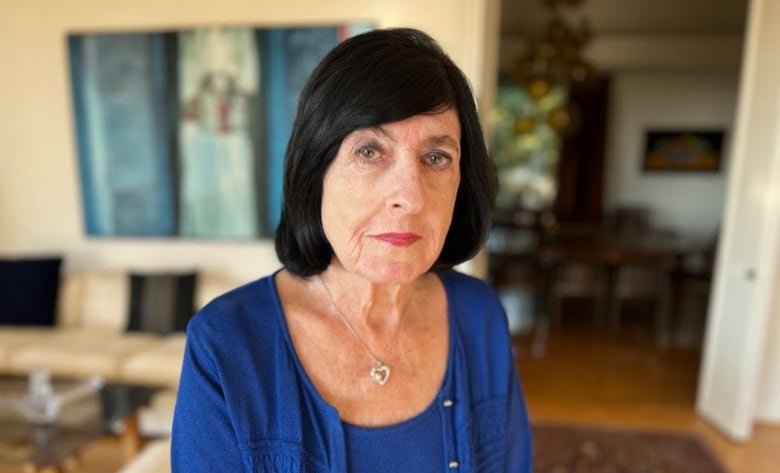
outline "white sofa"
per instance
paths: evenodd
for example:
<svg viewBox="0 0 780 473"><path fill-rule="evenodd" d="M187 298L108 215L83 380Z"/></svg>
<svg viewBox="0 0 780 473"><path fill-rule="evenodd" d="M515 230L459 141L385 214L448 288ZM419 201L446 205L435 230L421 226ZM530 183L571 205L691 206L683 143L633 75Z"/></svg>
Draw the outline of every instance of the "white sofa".
<svg viewBox="0 0 780 473"><path fill-rule="evenodd" d="M185 344L185 332L176 332L165 336L139 332L127 332L129 299L129 278L126 272L89 271L61 275L61 281L56 325L52 327L36 327L0 326L0 374L25 375L35 368L46 366L54 376L82 378L98 376L110 382L158 386L163 388L139 414L139 426L143 435L164 436L170 432L173 409ZM242 281L201 271L197 274L194 305L198 309L215 297L239 285Z"/></svg>
<svg viewBox="0 0 780 473"><path fill-rule="evenodd" d="M182 331L164 336L140 332L127 332L128 314L129 281L127 273L92 271L62 275L56 326L49 327L0 326L0 374L24 375L36 367L47 367L54 376L73 377L101 376L108 381L135 384L147 384L176 388L186 338ZM197 276L194 305L197 309L218 295L227 291L240 283L229 278L202 273Z"/></svg>
<svg viewBox="0 0 780 473"><path fill-rule="evenodd" d="M129 473L169 472L169 435L186 338L184 332L177 332L163 336L140 332L127 332L130 283L128 273L119 271L88 271L63 274L61 280L56 326L52 327L0 326L0 374L25 375L35 368L47 367L54 376L82 378L99 376L110 382L158 386L162 388L139 413L139 429L143 435L163 438L150 443L123 471ZM217 296L239 285L241 281L199 270L196 281L194 307L198 309Z"/></svg>

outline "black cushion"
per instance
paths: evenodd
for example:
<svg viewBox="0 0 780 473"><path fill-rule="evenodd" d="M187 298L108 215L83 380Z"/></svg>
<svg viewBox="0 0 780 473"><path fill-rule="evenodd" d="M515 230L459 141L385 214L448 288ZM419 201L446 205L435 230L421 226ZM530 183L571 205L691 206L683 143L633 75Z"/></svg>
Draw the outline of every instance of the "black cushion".
<svg viewBox="0 0 780 473"><path fill-rule="evenodd" d="M130 304L127 330L153 333L164 335L178 331L184 331L189 320L194 313L194 302L197 274L193 272L180 273L130 274Z"/></svg>
<svg viewBox="0 0 780 473"><path fill-rule="evenodd" d="M58 257L0 259L0 300L2 304L0 308L0 325L41 326L51 326L55 324L62 258Z"/></svg>

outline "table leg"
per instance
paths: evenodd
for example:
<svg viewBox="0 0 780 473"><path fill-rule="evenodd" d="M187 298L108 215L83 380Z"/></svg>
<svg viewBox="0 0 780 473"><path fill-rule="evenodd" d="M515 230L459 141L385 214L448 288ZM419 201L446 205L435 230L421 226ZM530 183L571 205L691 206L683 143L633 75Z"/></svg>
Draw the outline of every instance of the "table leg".
<svg viewBox="0 0 780 473"><path fill-rule="evenodd" d="M596 329L603 330L611 325L612 297L615 277L615 268L611 265L607 264L598 266L600 287L596 298L595 307L594 326Z"/></svg>
<svg viewBox="0 0 780 473"><path fill-rule="evenodd" d="M124 459L128 461L134 457L140 452L142 440L139 430L139 425L137 413L134 413L127 416L124 420L124 428L120 440L121 448Z"/></svg>
<svg viewBox="0 0 780 473"><path fill-rule="evenodd" d="M658 347L663 350L669 347L671 336L670 330L671 306L672 305L671 269L665 268L659 272L659 293L656 310L656 338Z"/></svg>
<svg viewBox="0 0 780 473"><path fill-rule="evenodd" d="M551 304L550 300L552 288L552 279L553 269L551 264L542 264L541 269L542 277L540 294L536 296L535 312L534 335L531 348L531 352L534 357L541 358L546 354L547 344L549 333Z"/></svg>
<svg viewBox="0 0 780 473"><path fill-rule="evenodd" d="M605 305L604 309L606 316L606 324L611 335L615 335L619 333L620 329L622 304L618 297L617 287L619 275L621 269L619 264L608 264L605 269L606 273L606 286L604 290L605 298Z"/></svg>

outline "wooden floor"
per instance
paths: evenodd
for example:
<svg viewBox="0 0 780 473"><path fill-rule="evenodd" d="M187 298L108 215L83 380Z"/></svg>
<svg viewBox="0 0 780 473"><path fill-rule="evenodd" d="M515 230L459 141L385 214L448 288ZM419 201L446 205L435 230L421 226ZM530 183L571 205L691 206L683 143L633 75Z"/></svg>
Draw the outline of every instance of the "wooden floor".
<svg viewBox="0 0 780 473"><path fill-rule="evenodd" d="M657 350L648 339L649 330L640 324L625 327L620 336L607 336L585 324L565 318L561 327L552 331L547 354L544 358L533 358L527 349L531 343L527 337L516 337L517 362L527 400L530 415L533 421L568 422L605 426L697 432L704 437L731 473L777 473L780 469L780 426L757 426L752 440L744 444L730 443L696 415L693 409L699 365L699 352L694 349ZM105 438L86 449L79 464L71 470L75 473L99 473L116 472L121 466L119 442L112 438ZM0 465L0 473L21 473L22 469Z"/></svg>
<svg viewBox="0 0 780 473"><path fill-rule="evenodd" d="M601 426L697 432L704 438L731 473L776 473L780 471L780 426L757 425L752 440L744 444L736 444L727 440L694 413L694 408L699 366L699 350L694 348L659 350L653 345L650 328L640 323L627 327L617 336L610 336L586 323L564 319L562 326L552 331L546 356L536 359L529 353L530 339L522 336L515 339L516 359L532 421L569 422Z"/></svg>

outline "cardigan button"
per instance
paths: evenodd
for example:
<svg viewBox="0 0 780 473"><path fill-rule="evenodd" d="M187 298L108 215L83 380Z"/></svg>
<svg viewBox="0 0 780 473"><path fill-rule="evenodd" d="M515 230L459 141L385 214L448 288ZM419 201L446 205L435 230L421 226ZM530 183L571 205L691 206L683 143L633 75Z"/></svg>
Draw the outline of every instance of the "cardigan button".
<svg viewBox="0 0 780 473"><path fill-rule="evenodd" d="M446 407L451 407L454 405L454 401L451 399L445 399L443 402L443 406Z"/></svg>
<svg viewBox="0 0 780 473"><path fill-rule="evenodd" d="M455 469L459 467L459 462L454 460L449 462L448 467L451 469Z"/></svg>

